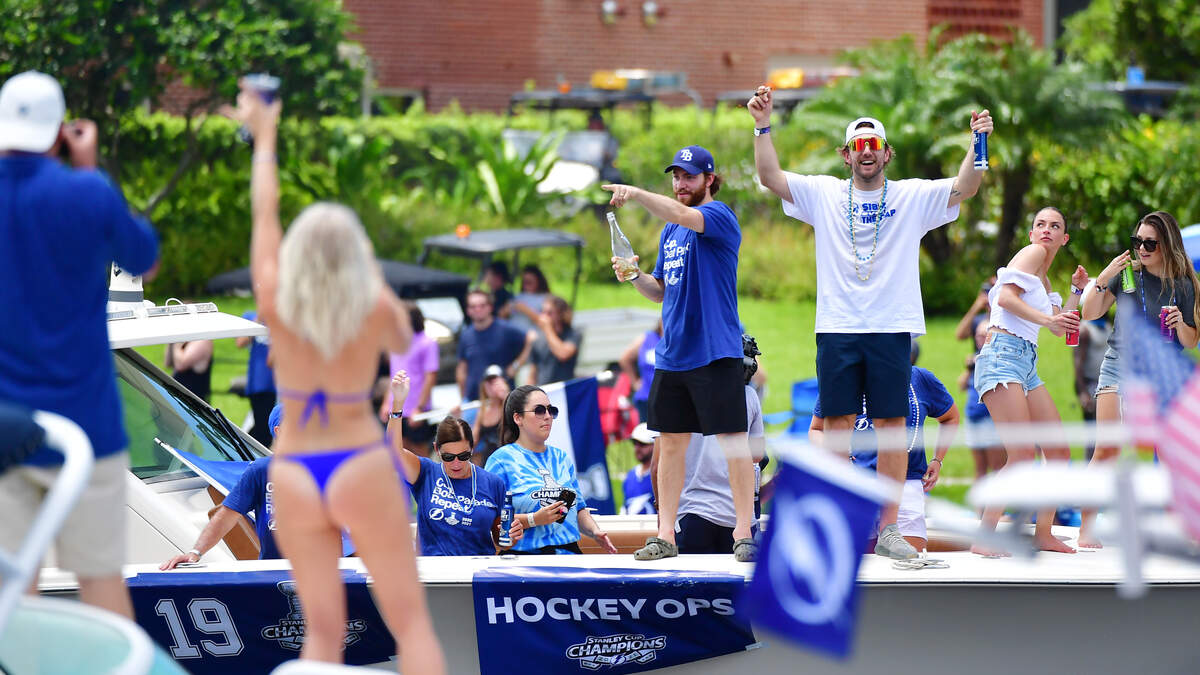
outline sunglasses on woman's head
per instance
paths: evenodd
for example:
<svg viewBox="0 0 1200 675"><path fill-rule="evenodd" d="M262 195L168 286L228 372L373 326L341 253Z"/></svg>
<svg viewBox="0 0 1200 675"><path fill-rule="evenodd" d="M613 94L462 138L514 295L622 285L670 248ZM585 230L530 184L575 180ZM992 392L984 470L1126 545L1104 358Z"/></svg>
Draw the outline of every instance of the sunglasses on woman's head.
<svg viewBox="0 0 1200 675"><path fill-rule="evenodd" d="M456 459L460 461L468 461L473 454L473 450L469 450L456 454L441 452L441 458L444 463L450 463Z"/></svg>
<svg viewBox="0 0 1200 675"><path fill-rule="evenodd" d="M556 419L559 413L559 410L556 406L550 405L549 406L538 404L533 409L521 411L527 413L532 413L539 417L544 415L548 412L552 419Z"/></svg>
<svg viewBox="0 0 1200 675"><path fill-rule="evenodd" d="M1142 246L1147 253L1151 253L1155 251L1159 242L1155 239L1143 239L1135 235L1130 237L1131 247L1135 250Z"/></svg>
<svg viewBox="0 0 1200 675"><path fill-rule="evenodd" d="M867 148L876 151L883 149L885 143L882 138L875 136L862 136L854 138L848 143L848 147L855 152L861 152Z"/></svg>

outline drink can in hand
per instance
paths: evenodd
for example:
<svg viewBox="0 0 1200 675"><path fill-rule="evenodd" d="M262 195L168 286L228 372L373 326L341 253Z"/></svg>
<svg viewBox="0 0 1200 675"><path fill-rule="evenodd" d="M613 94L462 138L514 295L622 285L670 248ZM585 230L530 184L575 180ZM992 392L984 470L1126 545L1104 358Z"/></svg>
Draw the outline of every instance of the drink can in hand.
<svg viewBox="0 0 1200 675"><path fill-rule="evenodd" d="M504 504L500 516L498 543L501 548L510 548L513 544L510 532L514 515L513 504L513 495L512 491L507 491Z"/></svg>
<svg viewBox="0 0 1200 675"><path fill-rule="evenodd" d="M1160 310L1159 320L1160 322L1160 335L1165 342L1175 342L1175 330L1168 325L1168 317L1170 313L1174 308L1173 306L1163 306Z"/></svg>
<svg viewBox="0 0 1200 675"><path fill-rule="evenodd" d="M1132 293L1136 291L1136 283L1132 267L1132 263L1128 261L1121 274L1121 288L1124 293Z"/></svg>
<svg viewBox="0 0 1200 675"><path fill-rule="evenodd" d="M988 149L987 142L988 133L977 132L973 132L974 161L974 170L985 171L989 169Z"/></svg>
<svg viewBox="0 0 1200 675"><path fill-rule="evenodd" d="M1079 344L1079 330L1069 331L1065 333L1065 344L1070 347L1077 347ZM1080 310L1065 310L1069 313L1073 313L1078 319L1080 316Z"/></svg>
<svg viewBox="0 0 1200 675"><path fill-rule="evenodd" d="M243 77L242 82L249 88L256 92L264 103L269 104L275 100L281 83L280 78L264 73L254 73ZM243 143L253 143L253 137L248 128L243 125L237 131L238 137Z"/></svg>

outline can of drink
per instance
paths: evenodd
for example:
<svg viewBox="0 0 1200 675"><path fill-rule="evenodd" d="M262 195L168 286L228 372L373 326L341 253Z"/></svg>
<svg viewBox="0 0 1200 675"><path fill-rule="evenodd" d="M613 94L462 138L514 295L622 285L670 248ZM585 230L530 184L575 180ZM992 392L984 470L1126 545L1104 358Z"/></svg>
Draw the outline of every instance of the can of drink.
<svg viewBox="0 0 1200 675"><path fill-rule="evenodd" d="M276 99L281 82L280 78L264 73L255 73L244 76L242 80L247 87L254 90L265 104L270 104ZM238 139L245 143L251 144L253 140L252 134L247 127L243 125L237 131Z"/></svg>
<svg viewBox="0 0 1200 675"><path fill-rule="evenodd" d="M507 491L504 504L501 511L498 538L498 543L501 548L510 548L513 544L510 533L511 528L514 515L513 504L513 495L512 491Z"/></svg>
<svg viewBox="0 0 1200 675"><path fill-rule="evenodd" d="M1168 325L1167 318L1174 308L1170 306L1163 306L1160 310L1159 321L1160 319L1160 335L1165 342L1175 342L1175 330Z"/></svg>
<svg viewBox="0 0 1200 675"><path fill-rule="evenodd" d="M1124 293L1133 293L1137 289L1131 262L1128 262L1122 271L1121 276L1121 288Z"/></svg>
<svg viewBox="0 0 1200 675"><path fill-rule="evenodd" d="M1079 344L1079 330L1074 331L1069 331L1065 333L1065 344L1069 347L1077 347ZM1073 313L1078 319L1080 316L1080 310L1065 310L1069 313Z"/></svg>
<svg viewBox="0 0 1200 675"><path fill-rule="evenodd" d="M987 140L988 134L981 132L973 132L974 162L974 170L985 171L989 169L988 151Z"/></svg>

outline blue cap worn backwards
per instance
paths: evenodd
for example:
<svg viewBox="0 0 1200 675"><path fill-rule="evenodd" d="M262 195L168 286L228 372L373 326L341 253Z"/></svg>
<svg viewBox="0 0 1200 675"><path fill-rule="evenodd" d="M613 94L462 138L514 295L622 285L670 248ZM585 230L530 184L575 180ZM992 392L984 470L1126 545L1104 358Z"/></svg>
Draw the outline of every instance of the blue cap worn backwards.
<svg viewBox="0 0 1200 675"><path fill-rule="evenodd" d="M672 163L664 171L671 172L673 168L677 167L692 175L715 172L713 158L710 152L698 145L692 145L679 150L675 155Z"/></svg>
<svg viewBox="0 0 1200 675"><path fill-rule="evenodd" d="M283 415L283 408L281 403L277 403L270 412L268 424L272 437L275 437L276 433L276 428L281 424Z"/></svg>

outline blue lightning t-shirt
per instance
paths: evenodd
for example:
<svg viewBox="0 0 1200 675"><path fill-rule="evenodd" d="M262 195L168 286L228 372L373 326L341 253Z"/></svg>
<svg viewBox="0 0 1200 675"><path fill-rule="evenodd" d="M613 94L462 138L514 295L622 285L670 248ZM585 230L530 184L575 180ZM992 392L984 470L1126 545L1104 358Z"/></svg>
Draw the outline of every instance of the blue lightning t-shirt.
<svg viewBox="0 0 1200 675"><path fill-rule="evenodd" d="M939 417L947 413L954 404L954 400L942 382L931 371L913 366L909 389L909 411L906 417L906 425L910 447L906 480L921 479L927 471L928 465L923 440L923 425L927 416ZM872 470L876 470L877 460L874 425L864 410L856 420L851 445L854 464ZM814 408L814 416L822 417L819 399Z"/></svg>
<svg viewBox="0 0 1200 675"><path fill-rule="evenodd" d="M275 516L273 502L273 485L268 479L268 466L270 458L263 457L255 460L246 468L238 482L222 502L223 506L248 517L252 511L256 531L260 544L259 559L280 559L284 557L277 547L273 534L275 527Z"/></svg>
<svg viewBox="0 0 1200 675"><path fill-rule="evenodd" d="M496 551L492 536L492 529L503 505L506 488L503 479L488 471L477 467L472 467L472 476L467 478L450 478L440 463L421 456L419 474L412 486L412 494L417 506L417 521L421 555L428 556L493 555Z"/></svg>
<svg viewBox="0 0 1200 675"><path fill-rule="evenodd" d="M662 316L663 336L655 350L655 368L668 371L683 371L695 369L722 358L741 358L743 354L737 302L737 270L741 236L740 226L733 211L723 202L711 201L696 207L704 217L704 234L675 223L667 223L661 233L659 254L652 275L664 283Z"/></svg>
<svg viewBox="0 0 1200 675"><path fill-rule="evenodd" d="M562 523L552 523L525 529L522 539L513 547L518 551L531 551L550 545L564 545L579 541L580 535L577 518L578 511L586 507L586 503L579 491L575 464L571 455L556 447L547 445L545 451L533 452L513 442L496 450L487 460L486 469L494 473L504 481L506 489L513 492L514 512L518 514L534 512L558 500L561 489L566 488L573 490L577 497Z"/></svg>

